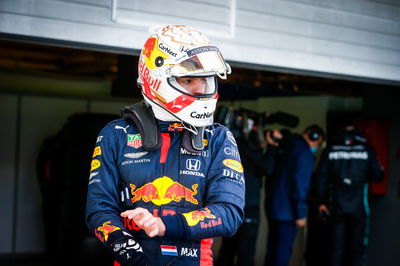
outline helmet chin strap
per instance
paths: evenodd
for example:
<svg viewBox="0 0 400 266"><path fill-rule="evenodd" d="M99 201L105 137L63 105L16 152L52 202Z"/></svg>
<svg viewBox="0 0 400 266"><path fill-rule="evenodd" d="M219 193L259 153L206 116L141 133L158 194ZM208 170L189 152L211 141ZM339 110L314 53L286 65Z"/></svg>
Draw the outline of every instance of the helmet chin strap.
<svg viewBox="0 0 400 266"><path fill-rule="evenodd" d="M190 125L189 123L187 126L185 122L180 120L181 125L182 123L182 128L183 128L195 135L199 134L198 133L198 131L197 127Z"/></svg>

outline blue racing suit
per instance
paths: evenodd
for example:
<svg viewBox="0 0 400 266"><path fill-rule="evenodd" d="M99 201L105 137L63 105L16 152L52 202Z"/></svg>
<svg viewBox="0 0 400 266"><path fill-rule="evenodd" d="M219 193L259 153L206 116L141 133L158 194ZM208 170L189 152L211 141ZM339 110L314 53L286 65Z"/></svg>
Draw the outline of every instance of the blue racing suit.
<svg viewBox="0 0 400 266"><path fill-rule="evenodd" d="M149 265L212 265L211 243L214 236L232 236L243 221L243 214L245 189L243 169L235 140L231 132L224 126L217 124L206 127L204 139L205 148L200 154L190 153L182 147L183 132L174 127L178 123L157 122L161 132L162 145L160 149L152 150L145 150L142 144L142 138L136 125L129 118L121 118L108 123L99 134L94 150L88 189L86 213L88 227L104 244L108 249L113 248L118 239L128 236L138 242L150 261ZM121 202L121 183L130 190L129 208L143 207L150 211L153 215L161 217L166 227L165 237L150 238L132 220L119 216L126 208Z"/></svg>

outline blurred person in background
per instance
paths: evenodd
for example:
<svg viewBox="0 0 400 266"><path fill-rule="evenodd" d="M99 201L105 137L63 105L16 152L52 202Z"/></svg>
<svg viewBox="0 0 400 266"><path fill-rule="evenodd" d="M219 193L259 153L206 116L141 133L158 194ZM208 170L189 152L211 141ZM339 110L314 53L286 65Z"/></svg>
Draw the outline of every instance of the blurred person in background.
<svg viewBox="0 0 400 266"><path fill-rule="evenodd" d="M324 132L318 125L311 125L305 129L301 135L282 132L277 130L267 131L266 138L268 144L265 159L263 163L266 173L266 211L268 222L268 230L267 249L265 265L270 266L287 266L291 256L294 242L298 229L306 226L307 218L307 200L310 183L315 161L315 154L319 146L324 142L325 136Z"/></svg>
<svg viewBox="0 0 400 266"><path fill-rule="evenodd" d="M244 221L234 236L230 237L223 237L216 264L218 266L232 265L243 266L250 266L255 265L256 246L259 228L260 218L260 198L262 183L262 179L265 173L259 162L263 156L263 151L265 147L265 143L262 132L262 126L256 117L246 118L247 117L239 112L236 116L236 122L234 127L229 122L230 128L236 139L238 146L242 163L245 170L244 173L246 188L246 192L245 196L246 204L244 209L245 215ZM227 149L228 154L233 151Z"/></svg>
<svg viewBox="0 0 400 266"><path fill-rule="evenodd" d="M346 265L357 266L365 265L365 253L367 242L367 223L369 215L368 196L368 181L380 182L383 178L383 172L374 150L367 142L366 138L362 136L361 132L352 125L349 125L339 131L332 144L324 150L319 163L316 175L317 189L317 196L319 203L319 212L323 215L328 217L328 229L329 233L330 253L329 265L334 266L342 266Z"/></svg>

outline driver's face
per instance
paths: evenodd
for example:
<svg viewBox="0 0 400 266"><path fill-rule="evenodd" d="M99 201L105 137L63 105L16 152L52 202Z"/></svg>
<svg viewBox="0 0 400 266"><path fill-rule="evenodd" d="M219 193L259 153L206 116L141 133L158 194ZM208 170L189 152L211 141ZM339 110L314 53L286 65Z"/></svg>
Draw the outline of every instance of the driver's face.
<svg viewBox="0 0 400 266"><path fill-rule="evenodd" d="M205 77L177 77L176 80L180 86L181 85L189 94L196 95L201 95L205 94L207 86L207 81Z"/></svg>

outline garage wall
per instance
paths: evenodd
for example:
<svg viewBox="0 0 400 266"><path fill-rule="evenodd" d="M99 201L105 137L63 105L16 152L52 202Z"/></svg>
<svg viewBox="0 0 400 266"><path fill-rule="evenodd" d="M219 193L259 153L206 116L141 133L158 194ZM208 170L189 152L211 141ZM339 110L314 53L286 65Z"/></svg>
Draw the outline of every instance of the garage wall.
<svg viewBox="0 0 400 266"><path fill-rule="evenodd" d="M55 134L61 129L69 116L77 112L85 112L118 114L122 107L132 103L127 100L91 100L79 98L54 96L42 96L22 95L0 94L0 123L5 126L2 132L2 148L0 152L0 210L1 216L0 227L7 230L0 230L0 255L7 254L41 253L45 251L44 232L41 207L42 201L36 174L36 160L40 146L47 137ZM14 163L18 157L18 164Z"/></svg>
<svg viewBox="0 0 400 266"><path fill-rule="evenodd" d="M0 122L2 126L2 137L0 153L0 211L1 215L0 224L0 228L5 228L8 230L0 230L0 253L11 253L13 248L13 220L15 211L14 198L14 191L16 184L16 169L15 165L16 161L16 157L15 149L17 134L17 119L18 97L15 95L9 95L5 94L0 96Z"/></svg>
<svg viewBox="0 0 400 266"><path fill-rule="evenodd" d="M44 243L43 235L44 231L42 220L41 198L36 173L36 160L40 146L47 137L56 133L60 130L70 114L85 111L86 105L84 101L75 99L66 99L50 97L23 96L21 103L21 128L20 128L18 176L17 202L16 237L16 253L22 253L39 252L43 251Z"/></svg>
<svg viewBox="0 0 400 266"><path fill-rule="evenodd" d="M365 78L388 82L400 83L400 3L395 0L338 0L334 1L314 0L221 0L217 1L205 0L188 1L182 0L173 0L166 2L162 0L143 1L138 0L20 0L1 0L0 5L0 33L4 39L9 34L21 37L36 37L56 41L71 42L79 46L89 46L112 51L138 52L145 40L148 27L165 23L188 24L203 30L220 46L226 58L236 64L255 64L258 68L277 69L285 69L294 72L311 72L315 74L347 76L354 78Z"/></svg>

